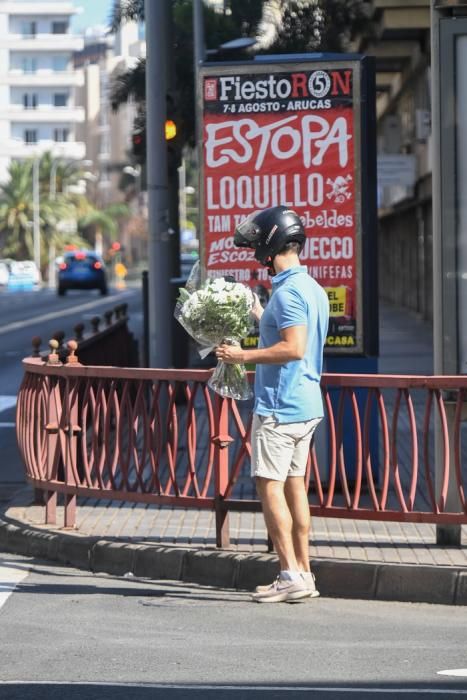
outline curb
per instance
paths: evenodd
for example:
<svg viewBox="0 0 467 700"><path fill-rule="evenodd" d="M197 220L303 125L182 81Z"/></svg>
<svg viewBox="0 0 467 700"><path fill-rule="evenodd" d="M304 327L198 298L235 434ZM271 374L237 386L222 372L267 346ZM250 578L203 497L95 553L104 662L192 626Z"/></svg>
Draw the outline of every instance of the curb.
<svg viewBox="0 0 467 700"><path fill-rule="evenodd" d="M88 571L120 576L130 573L137 577L158 580L168 579L239 590L253 590L255 586L272 580L278 573L277 556L270 554L245 554L223 550L196 550L175 546L122 543L95 537L83 537L71 534L46 532L32 527L17 525L0 520L0 548L7 552L54 561ZM321 596L330 597L458 605L467 605L467 569L460 567L446 567L340 561L314 558L313 570L316 575Z"/></svg>

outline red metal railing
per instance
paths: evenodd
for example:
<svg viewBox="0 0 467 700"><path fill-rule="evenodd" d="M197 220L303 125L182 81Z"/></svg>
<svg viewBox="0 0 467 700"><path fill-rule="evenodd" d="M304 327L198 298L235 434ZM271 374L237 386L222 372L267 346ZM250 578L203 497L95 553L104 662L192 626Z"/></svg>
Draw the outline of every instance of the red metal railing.
<svg viewBox="0 0 467 700"><path fill-rule="evenodd" d="M64 494L65 526L74 525L77 495L216 510L218 546L229 545L228 511L260 509L249 474L251 405L224 399L211 393L206 384L211 370L160 370L83 366L75 362L64 365L43 363L39 357L24 360L25 374L18 398L17 435L29 482L45 492L46 522L55 523L57 494ZM463 451L463 412L467 389L467 377L363 375L326 375L321 380L326 415L311 451L307 473L311 514L332 517L436 523L467 523L466 472ZM439 424L440 456L435 470L434 423Z"/></svg>

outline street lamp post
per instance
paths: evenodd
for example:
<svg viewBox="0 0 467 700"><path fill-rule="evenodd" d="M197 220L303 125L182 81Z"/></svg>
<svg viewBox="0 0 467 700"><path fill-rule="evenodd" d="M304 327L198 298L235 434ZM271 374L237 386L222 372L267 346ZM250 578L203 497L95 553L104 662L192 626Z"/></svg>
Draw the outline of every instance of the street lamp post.
<svg viewBox="0 0 467 700"><path fill-rule="evenodd" d="M54 159L52 163L50 174L49 192L49 196L51 200L55 200L56 196L56 175L59 162L59 159Z"/></svg>
<svg viewBox="0 0 467 700"><path fill-rule="evenodd" d="M137 202L137 209L139 214L140 209L140 205L141 191L142 190L141 183L141 179L142 175L141 166L137 165L136 167L130 166L125 166L122 172L134 178L135 184L135 190Z"/></svg>
<svg viewBox="0 0 467 700"><path fill-rule="evenodd" d="M167 38L169 31L169 21L170 3L166 0L145 0L145 7L147 50L146 87L147 122L147 179L149 216L148 225L148 261L149 265L148 284L149 312L149 366L163 368L169 366L171 354L170 265L170 248L168 210L167 149L165 138L167 77L167 64L169 60Z"/></svg>
<svg viewBox="0 0 467 700"><path fill-rule="evenodd" d="M39 172L40 158L36 156L33 161L32 176L33 174L33 239L34 259L37 269L41 270L41 251L40 228L40 204L39 181Z"/></svg>
<svg viewBox="0 0 467 700"><path fill-rule="evenodd" d="M49 197L52 201L56 199L57 174L57 170L60 163L65 164L75 163L79 162L82 167L92 167L94 161L90 160L77 161L74 159L67 159L62 157L58 157L53 159L53 160L50 172L49 185ZM92 179L88 177L87 179ZM92 176L92 173L89 174Z"/></svg>

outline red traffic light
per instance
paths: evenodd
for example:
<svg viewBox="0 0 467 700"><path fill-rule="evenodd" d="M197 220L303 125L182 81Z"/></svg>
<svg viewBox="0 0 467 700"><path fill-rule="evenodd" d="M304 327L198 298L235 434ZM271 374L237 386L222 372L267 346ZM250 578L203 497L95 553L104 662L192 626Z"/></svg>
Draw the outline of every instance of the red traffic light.
<svg viewBox="0 0 467 700"><path fill-rule="evenodd" d="M111 249L115 251L119 251L121 249L121 245L120 242L113 242L111 245Z"/></svg>

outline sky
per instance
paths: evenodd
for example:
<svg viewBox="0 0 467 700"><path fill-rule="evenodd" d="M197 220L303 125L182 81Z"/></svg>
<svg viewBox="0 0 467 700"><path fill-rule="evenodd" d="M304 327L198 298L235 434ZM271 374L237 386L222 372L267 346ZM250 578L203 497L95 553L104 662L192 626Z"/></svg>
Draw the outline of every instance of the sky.
<svg viewBox="0 0 467 700"><path fill-rule="evenodd" d="M97 25L107 25L108 19L110 15L113 4L113 0L73 0L73 4L78 8L82 8L82 12L74 16L72 20L73 33L84 33L84 29Z"/></svg>

